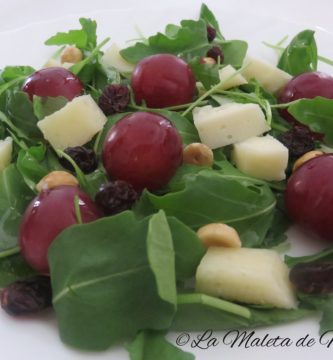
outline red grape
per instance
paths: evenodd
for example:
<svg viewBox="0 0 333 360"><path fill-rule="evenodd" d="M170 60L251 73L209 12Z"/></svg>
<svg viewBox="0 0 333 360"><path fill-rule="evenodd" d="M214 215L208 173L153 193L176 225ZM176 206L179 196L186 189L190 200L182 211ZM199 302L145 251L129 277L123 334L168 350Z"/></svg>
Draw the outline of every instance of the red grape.
<svg viewBox="0 0 333 360"><path fill-rule="evenodd" d="M158 114L145 112L136 112L123 118L112 127L106 137L103 148L103 162L109 176L113 179L118 179L126 181L132 185L137 191L146 188L153 190L160 188L168 182L174 174L182 161L182 140L176 128L171 124L169 120Z"/></svg>
<svg viewBox="0 0 333 360"><path fill-rule="evenodd" d="M79 196L79 202L82 219L85 223L95 220L100 217L99 211L93 201L83 192L78 187L72 186L61 186L48 190L43 191L30 203L25 212L20 229L19 240L23 256L30 265L40 273L47 274L49 270L47 255L48 248L57 235L66 228L77 223L77 219L74 206L75 195Z"/></svg>
<svg viewBox="0 0 333 360"><path fill-rule="evenodd" d="M333 205L333 154L326 154L314 158L306 162L298 169L297 169L289 179L285 195L286 205L288 213L292 220L308 231L321 237L327 240L333 241L333 223L332 219Z"/></svg>
<svg viewBox="0 0 333 360"><path fill-rule="evenodd" d="M321 72L308 72L297 76L290 80L289 82L283 90L280 96L279 101L281 103L286 103L303 98L311 99L318 96L324 97L329 99L333 99L333 77ZM281 115L287 120L292 123L298 123L296 119L285 109L281 110Z"/></svg>
<svg viewBox="0 0 333 360"><path fill-rule="evenodd" d="M144 100L148 107L155 108L161 108L183 104L191 102L196 90L196 81L191 69L186 62L176 56L168 54L159 54L151 56L145 58L138 63L133 73L131 83L136 102L140 105Z"/></svg>
<svg viewBox="0 0 333 360"><path fill-rule="evenodd" d="M29 76L23 85L22 90L28 94L32 101L34 95L45 97L49 96L54 97L62 96L70 100L77 96L81 95L84 89L82 84L78 77L65 68L59 67L50 67L35 72Z"/></svg>

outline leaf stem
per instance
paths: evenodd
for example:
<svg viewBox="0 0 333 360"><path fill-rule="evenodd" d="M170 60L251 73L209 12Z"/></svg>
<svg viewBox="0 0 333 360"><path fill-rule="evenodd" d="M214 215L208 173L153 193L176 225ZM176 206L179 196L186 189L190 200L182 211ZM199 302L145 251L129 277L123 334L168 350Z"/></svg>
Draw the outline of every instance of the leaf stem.
<svg viewBox="0 0 333 360"><path fill-rule="evenodd" d="M145 111L160 111L164 110L169 111L175 111L185 109L192 105L194 103L189 103L178 105L162 108L150 108L142 106L137 105L132 103L128 107L134 110ZM209 104L208 103L208 101L201 101L199 105L201 106Z"/></svg>
<svg viewBox="0 0 333 360"><path fill-rule="evenodd" d="M80 201L78 195L75 195L74 200L74 207L77 220L78 225L83 223L82 220L81 212L80 207L80 203L79 203Z"/></svg>
<svg viewBox="0 0 333 360"><path fill-rule="evenodd" d="M3 251L0 251L0 258L3 258L16 254L20 252L20 247L17 246Z"/></svg>

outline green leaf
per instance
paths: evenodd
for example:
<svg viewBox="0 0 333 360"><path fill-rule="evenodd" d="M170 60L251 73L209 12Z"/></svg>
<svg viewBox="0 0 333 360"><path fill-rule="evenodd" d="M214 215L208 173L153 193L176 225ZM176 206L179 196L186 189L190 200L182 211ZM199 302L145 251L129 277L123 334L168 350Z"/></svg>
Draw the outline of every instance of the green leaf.
<svg viewBox="0 0 333 360"><path fill-rule="evenodd" d="M84 49L87 45L88 38L86 32L82 30L71 30L66 33L64 32L59 32L45 41L45 45L73 45L81 49Z"/></svg>
<svg viewBox="0 0 333 360"><path fill-rule="evenodd" d="M97 29L97 22L88 18L80 18L79 21L82 27L82 31L85 32L87 39L87 48L89 49L93 49L96 47L97 43L97 37L96 33Z"/></svg>
<svg viewBox="0 0 333 360"><path fill-rule="evenodd" d="M312 131L324 134L324 141L329 145L333 145L333 100L321 97L317 97L312 99L303 99L299 100L288 107L288 111L300 122L304 124L309 126Z"/></svg>
<svg viewBox="0 0 333 360"><path fill-rule="evenodd" d="M195 358L192 354L184 352L182 350L167 342L163 334L158 332L147 331L143 331L138 333L134 340L131 342L127 348L131 360L174 360L194 360Z"/></svg>
<svg viewBox="0 0 333 360"><path fill-rule="evenodd" d="M1 73L1 78L7 82L18 78L22 78L23 76L27 76L31 74L35 71L35 69L29 66L6 66Z"/></svg>
<svg viewBox="0 0 333 360"><path fill-rule="evenodd" d="M228 41L223 41L219 43L222 49L224 56L224 60L223 64L226 65L231 65L236 68L240 68L242 65L247 52L248 46L247 42L246 42L242 40L230 40Z"/></svg>
<svg viewBox="0 0 333 360"><path fill-rule="evenodd" d="M263 247L268 248L270 248L275 247L284 242L288 239L286 233L291 223L291 222L287 216L283 211L278 208L276 208L274 212L273 219L270 229L268 231L264 242Z"/></svg>
<svg viewBox="0 0 333 360"><path fill-rule="evenodd" d="M15 281L24 279L31 276L35 274L35 271L28 265L20 254L16 254L8 257L2 258L0 256L0 288L3 288L9 284Z"/></svg>
<svg viewBox="0 0 333 360"><path fill-rule="evenodd" d="M22 216L27 206L32 199L34 195L24 182L22 177L13 163L3 170L0 174L0 216L1 220L0 225L0 251L8 250L16 247L18 243L17 237Z"/></svg>
<svg viewBox="0 0 333 360"><path fill-rule="evenodd" d="M183 20L180 27L172 25L168 25L166 28L166 34L158 33L148 38L146 43L139 42L134 45L120 51L122 57L126 60L132 63L136 63L146 56L162 53L169 53L180 56L186 59L189 59L196 56L202 57L206 54L208 49L213 45L208 44L206 25L203 20L193 21L195 20Z"/></svg>
<svg viewBox="0 0 333 360"><path fill-rule="evenodd" d="M220 82L219 74L218 69L219 71L219 68L217 64L213 65L209 64L201 64L200 62L200 58L195 58L194 60L190 61L190 63L189 64L195 76L197 81L199 81L204 85L205 89L209 89L214 85L215 85Z"/></svg>
<svg viewBox="0 0 333 360"><path fill-rule="evenodd" d="M194 174L185 174L182 188L180 188L180 181L176 191L159 196L146 191L142 195L140 202L149 202L154 209L163 209L168 216L174 216L190 227L195 230L206 224L214 222L223 222L236 228L240 235L244 246L251 247L260 247L271 225L276 202L273 194L266 183L246 176L234 170L225 170L225 172L204 169L199 172ZM233 168L229 163L229 167Z"/></svg>
<svg viewBox="0 0 333 360"><path fill-rule="evenodd" d="M333 248L329 248L309 256L297 257L285 256L285 263L290 267L292 267L298 264L303 263L307 263L311 262L318 261L328 262L333 261Z"/></svg>
<svg viewBox="0 0 333 360"><path fill-rule="evenodd" d="M38 119L34 113L32 104L27 93L20 91L13 91L8 93L6 108L9 116L13 123L26 137L31 138L42 138L42 134L37 126Z"/></svg>
<svg viewBox="0 0 333 360"><path fill-rule="evenodd" d="M224 38L221 32L218 21L217 20L212 12L208 7L206 4L202 4L200 12L200 19L204 20L206 23L208 25L212 27L216 30L217 37L222 40L224 40Z"/></svg>
<svg viewBox="0 0 333 360"><path fill-rule="evenodd" d="M289 310L279 309L253 309L247 306L235 304L231 302L210 296L199 294L183 294L178 296L178 308L172 326L172 330L185 331L204 331L208 329L217 330L251 328L259 326L265 326L297 320L313 314L313 311L306 309Z"/></svg>
<svg viewBox="0 0 333 360"><path fill-rule="evenodd" d="M52 244L49 251L49 260L54 298L53 302L57 317L62 340L69 345L88 350L102 350L119 341L133 336L141 329L165 329L169 327L176 309L175 260L171 235L166 218L162 212L145 219L138 221L131 212L124 212L118 215L104 218L88 224L71 226L61 233Z"/></svg>
<svg viewBox="0 0 333 360"><path fill-rule="evenodd" d="M278 63L278 68L289 73L294 76L301 74L305 72L317 70L318 57L317 52L317 47L316 42L314 36L315 32L312 30L304 30L295 36L287 47L286 47L281 56Z"/></svg>
<svg viewBox="0 0 333 360"><path fill-rule="evenodd" d="M40 120L41 120L64 107L68 102L68 101L65 97L59 96L61 97L44 97L34 96L33 101L33 107L35 116Z"/></svg>

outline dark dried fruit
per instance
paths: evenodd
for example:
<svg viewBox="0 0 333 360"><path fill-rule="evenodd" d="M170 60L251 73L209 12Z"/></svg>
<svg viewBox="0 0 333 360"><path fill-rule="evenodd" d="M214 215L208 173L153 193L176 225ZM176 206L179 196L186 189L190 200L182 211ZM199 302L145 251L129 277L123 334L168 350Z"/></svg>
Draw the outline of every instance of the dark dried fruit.
<svg viewBox="0 0 333 360"><path fill-rule="evenodd" d="M97 169L98 164L97 157L94 151L91 149L86 148L82 146L75 147L69 147L63 151L72 158L80 169L81 169L83 173L87 174L92 172ZM73 172L74 172L74 168L68 160L64 158L60 158L59 162L60 162L63 167Z"/></svg>
<svg viewBox="0 0 333 360"><path fill-rule="evenodd" d="M278 138L289 150L289 155L292 160L294 160L298 158L304 154L310 151L315 149L315 142L312 135L311 131L306 127L297 125L288 131L280 135Z"/></svg>
<svg viewBox="0 0 333 360"><path fill-rule="evenodd" d="M101 187L96 195L95 200L96 203L106 215L113 215L132 208L132 207L138 198L138 194L130 184L121 180L117 180L103 185Z"/></svg>
<svg viewBox="0 0 333 360"><path fill-rule="evenodd" d="M222 64L224 60L224 55L222 51L221 47L217 46L214 46L207 52L206 56L212 58L218 63Z"/></svg>
<svg viewBox="0 0 333 360"><path fill-rule="evenodd" d="M120 84L113 84L105 87L102 94L99 99L99 106L102 110L106 116L113 115L111 114L119 113L124 111L128 105L130 99L130 95L128 87Z"/></svg>
<svg viewBox="0 0 333 360"><path fill-rule="evenodd" d="M333 263L324 263L312 262L310 263L304 263L298 264L291 269L290 276L290 280L294 285L298 291L308 294L326 294L333 293Z"/></svg>
<svg viewBox="0 0 333 360"><path fill-rule="evenodd" d="M207 28L207 38L209 42L211 42L215 39L216 35L216 30L212 27L208 25Z"/></svg>
<svg viewBox="0 0 333 360"><path fill-rule="evenodd" d="M48 308L52 305L52 292L50 278L46 276L35 276L28 279L14 282L5 288L0 295L0 299L1 307L9 314L15 316L32 314Z"/></svg>

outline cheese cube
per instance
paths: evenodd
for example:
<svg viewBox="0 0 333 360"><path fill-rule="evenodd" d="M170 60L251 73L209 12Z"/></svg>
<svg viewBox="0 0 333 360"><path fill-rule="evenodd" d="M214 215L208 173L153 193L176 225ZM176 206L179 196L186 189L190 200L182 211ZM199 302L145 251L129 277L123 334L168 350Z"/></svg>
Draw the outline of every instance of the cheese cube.
<svg viewBox="0 0 333 360"><path fill-rule="evenodd" d="M46 117L37 123L37 125L43 133L45 139L49 141L52 146L56 149L65 149L68 147L82 146L92 139L95 134L102 130L107 118L95 102L90 95L84 95L75 98L69 102L61 109Z"/></svg>
<svg viewBox="0 0 333 360"><path fill-rule="evenodd" d="M289 280L289 270L287 266L275 251L266 249L232 248L210 247L200 263L196 273L196 292L223 298L228 300L260 305L269 305L281 308L292 309L297 307L295 294L292 285Z"/></svg>
<svg viewBox="0 0 333 360"><path fill-rule="evenodd" d="M275 94L279 93L293 77L291 75L272 65L262 60L250 57L247 57L244 62L245 67L243 71L242 70L242 75L248 80L254 79L268 92Z"/></svg>
<svg viewBox="0 0 333 360"><path fill-rule="evenodd" d="M248 138L262 134L270 129L265 119L265 116L259 105L255 104L243 104L232 103L228 104L225 104L218 107L207 106L193 109L193 115L194 123L198 131L202 143L213 149L236 143L244 140Z"/></svg>
<svg viewBox="0 0 333 360"><path fill-rule="evenodd" d="M11 163L13 146L13 142L11 137L7 137L6 139L2 140L0 140L0 171L1 171L5 168Z"/></svg>
<svg viewBox="0 0 333 360"><path fill-rule="evenodd" d="M116 43L113 43L105 52L101 60L102 65L107 68L112 67L117 69L118 71L123 72L131 72L134 70L135 64L130 63L125 60L120 54L120 50L121 50Z"/></svg>
<svg viewBox="0 0 333 360"><path fill-rule="evenodd" d="M248 175L269 181L279 181L286 178L285 171L287 167L289 151L282 143L270 135L267 135L263 137L254 137L239 143L235 144L232 154L232 159L238 169Z"/></svg>
<svg viewBox="0 0 333 360"><path fill-rule="evenodd" d="M225 90L242 85L248 83L246 79L239 73L233 76L231 79L227 80L227 79L231 77L232 75L236 73L236 69L231 66L232 65L228 65L223 68L219 70L219 75L220 81L228 80L219 88L222 90Z"/></svg>

